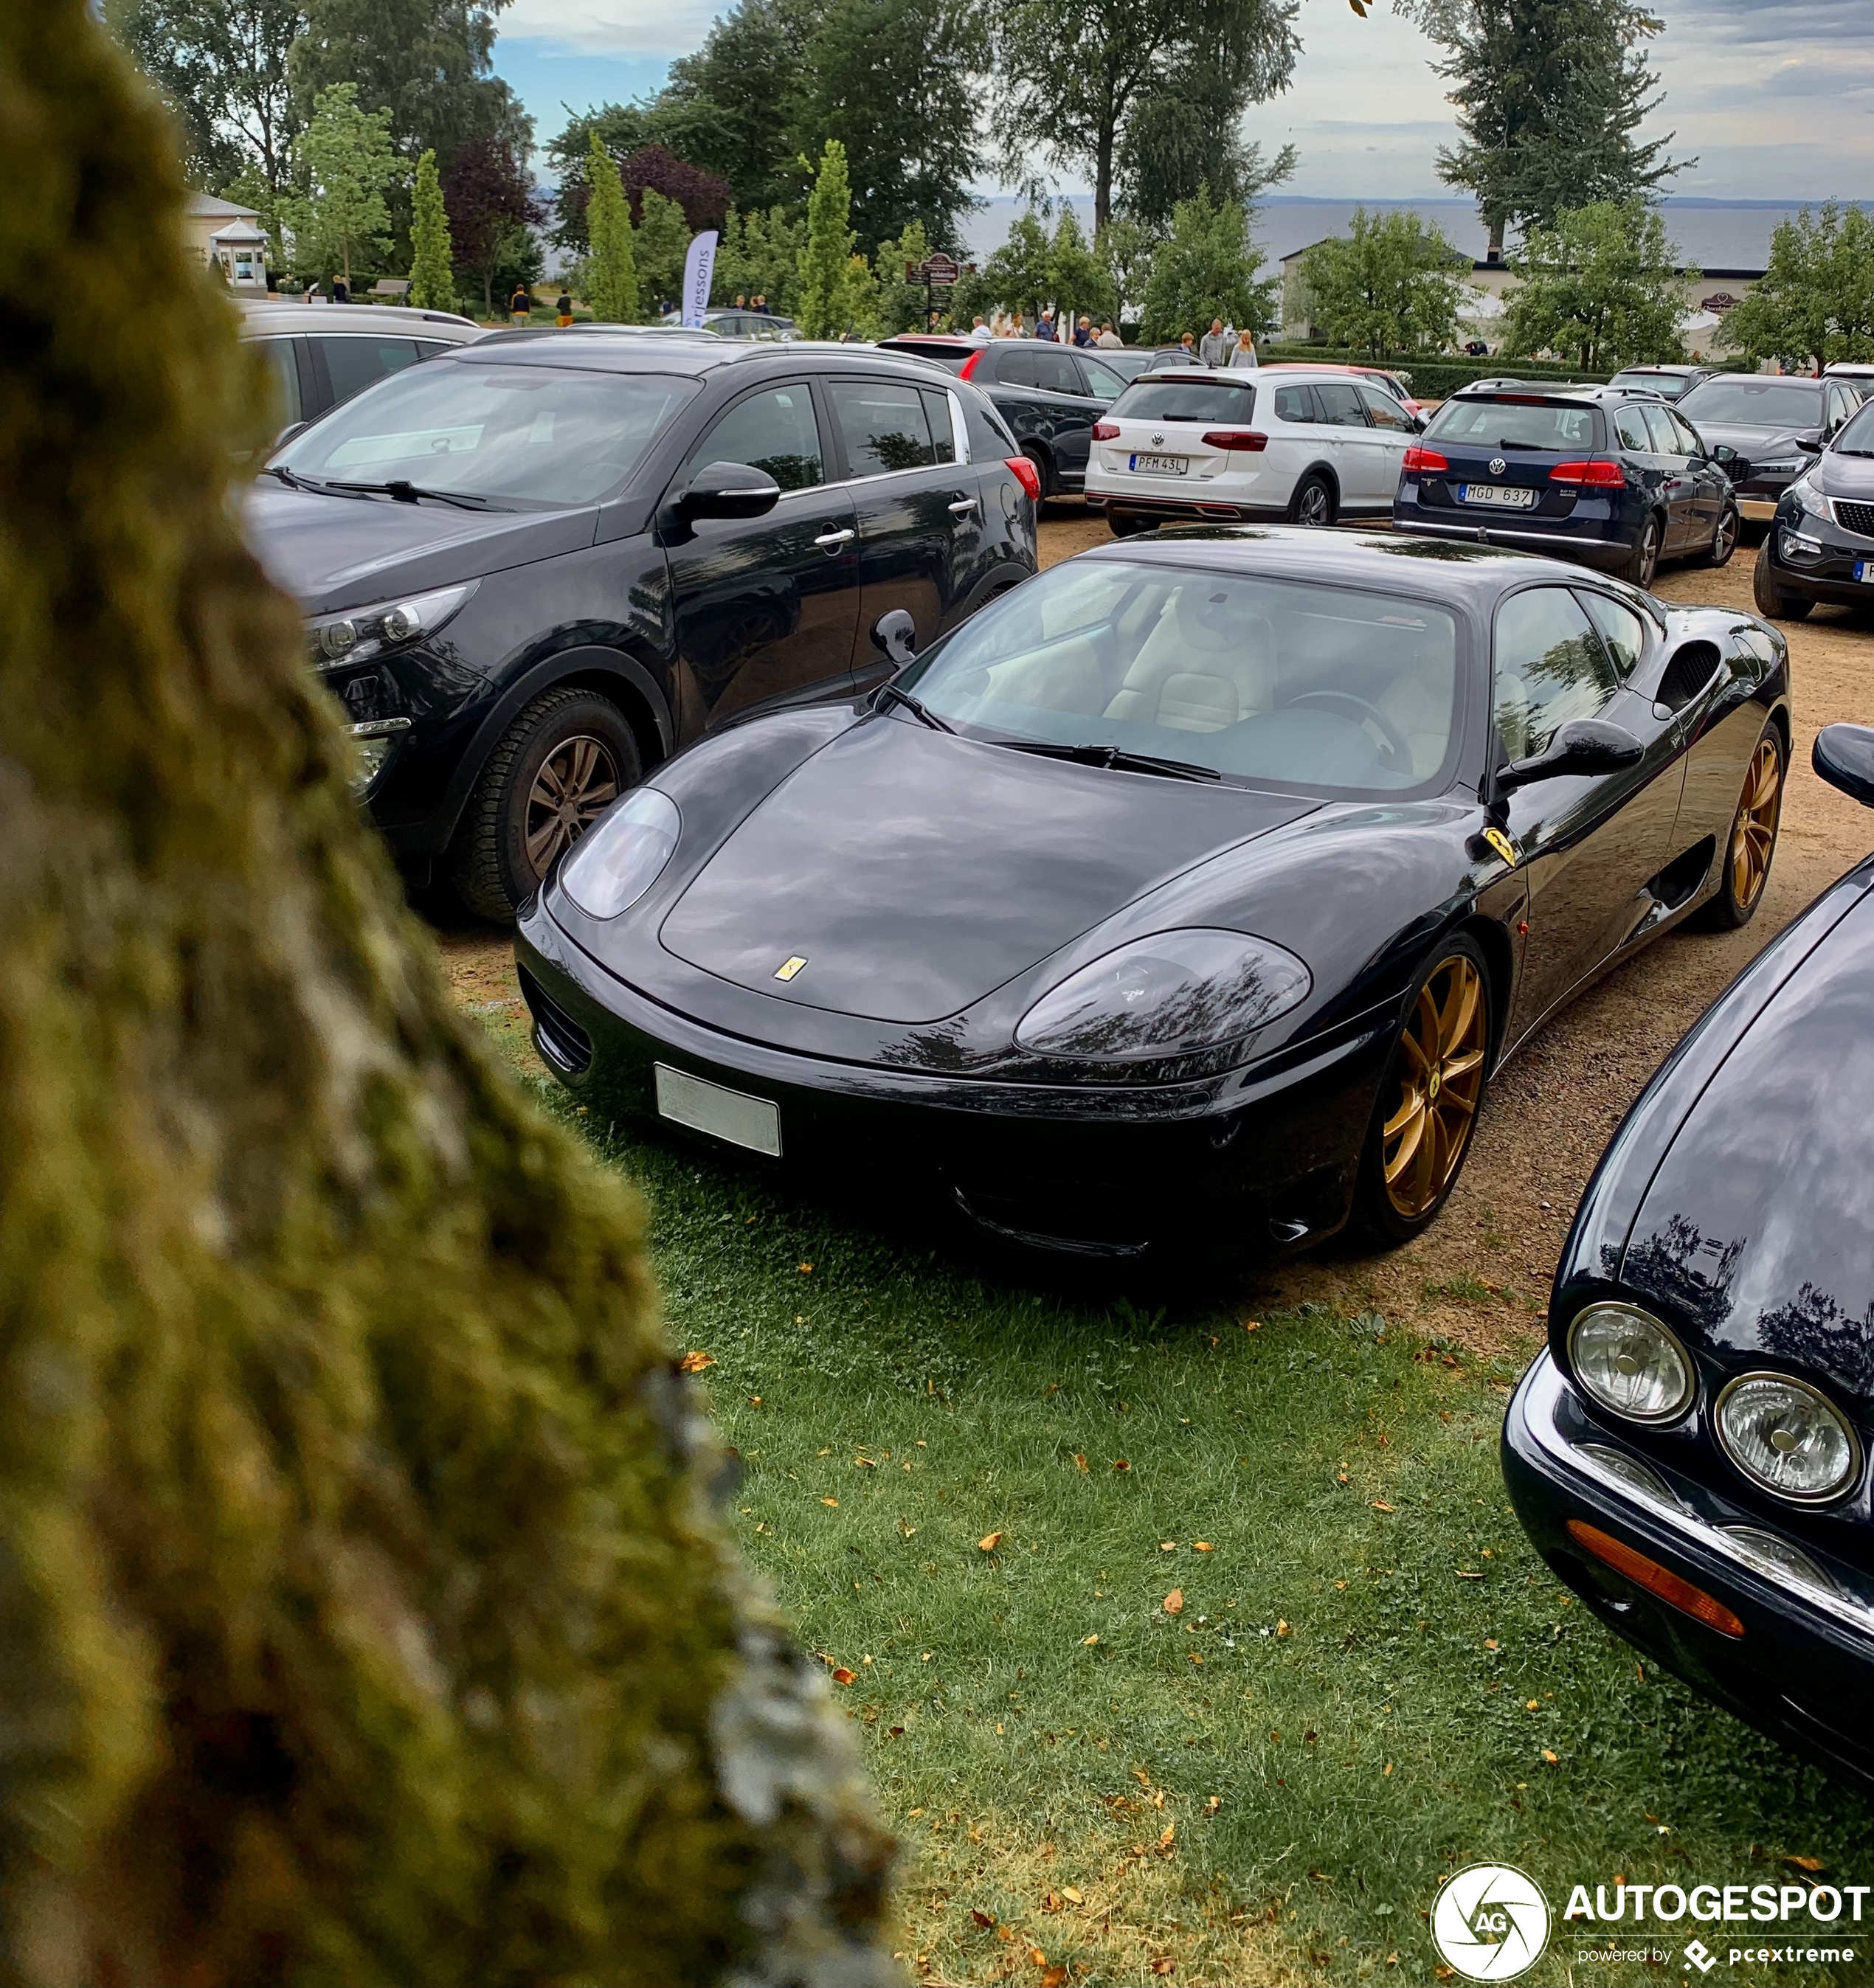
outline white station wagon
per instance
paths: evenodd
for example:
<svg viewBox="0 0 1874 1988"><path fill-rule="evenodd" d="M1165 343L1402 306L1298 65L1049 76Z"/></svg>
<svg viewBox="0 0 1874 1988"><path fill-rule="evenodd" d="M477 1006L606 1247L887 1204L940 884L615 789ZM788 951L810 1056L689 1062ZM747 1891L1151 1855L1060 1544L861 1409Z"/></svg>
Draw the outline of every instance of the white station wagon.
<svg viewBox="0 0 1874 1988"><path fill-rule="evenodd" d="M1285 367L1278 374L1196 368L1145 374L1131 384L1094 427L1085 489L1089 502L1102 503L1111 530L1122 536L1175 520L1280 519L1326 526L1342 516L1390 516L1403 455L1423 424L1389 394L1341 372Z"/></svg>

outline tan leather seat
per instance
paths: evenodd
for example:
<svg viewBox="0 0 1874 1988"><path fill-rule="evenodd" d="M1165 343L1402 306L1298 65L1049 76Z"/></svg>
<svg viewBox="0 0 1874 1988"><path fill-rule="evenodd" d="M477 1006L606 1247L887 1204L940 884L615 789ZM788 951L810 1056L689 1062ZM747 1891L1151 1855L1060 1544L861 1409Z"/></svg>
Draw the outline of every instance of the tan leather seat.
<svg viewBox="0 0 1874 1988"><path fill-rule="evenodd" d="M1422 642L1408 667L1403 668L1374 702L1411 749L1412 772L1416 779L1429 779L1443 763L1449 741L1453 702L1455 658L1449 646Z"/></svg>
<svg viewBox="0 0 1874 1988"><path fill-rule="evenodd" d="M1263 615L1239 607L1214 579L1200 576L1180 585L1142 646L1104 714L1108 718L1199 733L1221 730L1272 705L1275 672L1274 634Z"/></svg>

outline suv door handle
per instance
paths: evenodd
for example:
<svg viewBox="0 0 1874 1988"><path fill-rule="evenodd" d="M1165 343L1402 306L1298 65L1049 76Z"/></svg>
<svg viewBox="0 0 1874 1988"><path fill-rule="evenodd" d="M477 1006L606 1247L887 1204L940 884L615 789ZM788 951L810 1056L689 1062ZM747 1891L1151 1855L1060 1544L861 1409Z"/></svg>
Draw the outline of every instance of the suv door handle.
<svg viewBox="0 0 1874 1988"><path fill-rule="evenodd" d="M813 542L815 546L830 549L835 548L854 539L858 536L854 529L848 527L838 529L818 536Z"/></svg>
<svg viewBox="0 0 1874 1988"><path fill-rule="evenodd" d="M960 516L972 510L979 509L979 501L975 497L966 497L950 503L948 508L951 513Z"/></svg>

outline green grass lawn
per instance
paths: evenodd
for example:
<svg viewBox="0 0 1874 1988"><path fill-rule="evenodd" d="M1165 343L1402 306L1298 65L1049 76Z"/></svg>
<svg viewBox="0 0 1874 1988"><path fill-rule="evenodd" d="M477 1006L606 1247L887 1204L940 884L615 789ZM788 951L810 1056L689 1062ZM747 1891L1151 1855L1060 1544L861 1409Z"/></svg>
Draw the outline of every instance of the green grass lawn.
<svg viewBox="0 0 1874 1988"><path fill-rule="evenodd" d="M1499 1479L1496 1435L1519 1361L1490 1368L1393 1333L1378 1314L1265 1314L1207 1300L1162 1314L990 1276L779 1199L759 1175L676 1145L599 1141L652 1204L658 1270L678 1347L712 1357L705 1381L719 1426L746 1462L732 1523L817 1652L837 1669L888 1820L904 1835L901 1945L911 1975L935 1981L1429 1982L1435 1965L1425 1917L1443 1875L1479 1859L1520 1863L1544 1885L1558 1914L1575 1882L1764 1883L1801 1875L1781 1860L1813 1857L1844 1883L1874 1875L1874 1810L1636 1661L1551 1580L1522 1540ZM1573 1932L1559 1936L1529 1980L1658 1981L1660 1969L1577 1966ZM1757 1971L1753 1980L1834 1978L1796 1967Z"/></svg>

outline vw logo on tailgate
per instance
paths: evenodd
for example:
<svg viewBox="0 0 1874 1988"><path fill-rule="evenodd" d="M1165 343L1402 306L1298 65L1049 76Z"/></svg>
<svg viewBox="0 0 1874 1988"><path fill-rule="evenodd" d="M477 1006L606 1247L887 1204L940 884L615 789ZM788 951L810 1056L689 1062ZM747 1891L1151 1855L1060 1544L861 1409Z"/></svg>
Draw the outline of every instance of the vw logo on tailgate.
<svg viewBox="0 0 1874 1988"><path fill-rule="evenodd" d="M1157 432L1153 434L1151 438L1152 445L1155 447L1162 445L1165 441L1165 434L1162 432Z"/></svg>
<svg viewBox="0 0 1874 1988"><path fill-rule="evenodd" d="M1505 459L1499 456L1492 458L1488 465L1489 472L1492 476L1500 477L1506 474L1507 465Z"/></svg>

